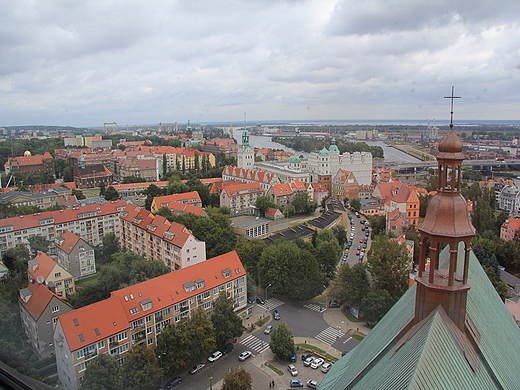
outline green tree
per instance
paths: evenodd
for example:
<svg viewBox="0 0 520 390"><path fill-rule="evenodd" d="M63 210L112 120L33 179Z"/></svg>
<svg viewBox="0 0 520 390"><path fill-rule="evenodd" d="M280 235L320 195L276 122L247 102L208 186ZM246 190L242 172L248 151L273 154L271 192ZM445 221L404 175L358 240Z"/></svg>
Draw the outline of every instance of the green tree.
<svg viewBox="0 0 520 390"><path fill-rule="evenodd" d="M351 267L347 264L343 265L340 270L338 276L334 281L331 291L331 297L336 300L345 302L350 306L361 308L363 299L367 295L370 286L367 275L367 266L366 262L360 262Z"/></svg>
<svg viewBox="0 0 520 390"><path fill-rule="evenodd" d="M165 218L169 221L172 222L174 219L174 217L171 210L167 207L163 207L159 209L156 214Z"/></svg>
<svg viewBox="0 0 520 390"><path fill-rule="evenodd" d="M495 219L494 212L490 205L489 201L482 199L475 202L474 205L473 211L471 215L472 222L478 234L483 235L488 231L493 235L495 228Z"/></svg>
<svg viewBox="0 0 520 390"><path fill-rule="evenodd" d="M30 259L30 253L26 245L22 244L17 244L14 248L10 248L3 253L3 261L6 267L12 272L25 275L27 270L27 263Z"/></svg>
<svg viewBox="0 0 520 390"><path fill-rule="evenodd" d="M276 205L272 197L268 195L263 195L259 197L258 197L255 203L255 206L258 210L261 216L264 217L266 212L269 208L276 208Z"/></svg>
<svg viewBox="0 0 520 390"><path fill-rule="evenodd" d="M105 200L110 201L116 200L120 199L120 195L118 191L112 186L108 186L105 191L105 195L104 196Z"/></svg>
<svg viewBox="0 0 520 390"><path fill-rule="evenodd" d="M293 336L292 332L285 323L281 323L276 327L274 328L271 334L271 341L269 345L272 351L278 358L289 361L291 357L294 352L295 352L295 348Z"/></svg>
<svg viewBox="0 0 520 390"><path fill-rule="evenodd" d="M493 286L502 300L505 301L509 296L509 287L506 282L505 282L500 279L500 275L499 271L497 271L492 267L486 266L482 266Z"/></svg>
<svg viewBox="0 0 520 390"><path fill-rule="evenodd" d="M137 345L131 349L127 355L122 367L123 372L127 387L133 388L137 386L141 387L151 383L155 379L162 375L162 370L159 365L159 361L153 350L143 345Z"/></svg>
<svg viewBox="0 0 520 390"><path fill-rule="evenodd" d="M39 251L41 251L47 253L48 249L52 242L44 237L39 235L37 236L32 236L28 238L29 244L31 248L35 254Z"/></svg>
<svg viewBox="0 0 520 390"><path fill-rule="evenodd" d="M359 211L361 207L361 203L359 199L357 198L353 198L355 199L350 200L350 204L352 208L353 208L357 211Z"/></svg>
<svg viewBox="0 0 520 390"><path fill-rule="evenodd" d="M370 291L362 301L363 311L363 318L367 324L371 325L375 325L388 311L395 304L396 300L387 290L381 289L376 289L371 291Z"/></svg>
<svg viewBox="0 0 520 390"><path fill-rule="evenodd" d="M167 159L166 154L163 154L162 163L163 176L166 176L168 171L167 166Z"/></svg>
<svg viewBox="0 0 520 390"><path fill-rule="evenodd" d="M403 233L406 239L414 242L414 247L413 258L414 264L418 264L420 253L420 239L419 234L417 228L413 225L410 225L403 227Z"/></svg>
<svg viewBox="0 0 520 390"><path fill-rule="evenodd" d="M315 245L314 254L320 265L320 268L324 276L329 280L333 278L336 272L336 267L339 260L342 250L338 243L336 238L330 229L324 229L317 234Z"/></svg>
<svg viewBox="0 0 520 390"><path fill-rule="evenodd" d="M223 384L221 390L252 390L252 378L250 372L245 371L244 367L238 368L231 367L229 371L224 375L223 380Z"/></svg>
<svg viewBox="0 0 520 390"><path fill-rule="evenodd" d="M292 299L303 300L309 299L322 292L325 280L319 268L318 262L312 253L306 250L300 249L295 243L281 240L269 246L263 251L258 265L259 277L264 286L271 284L270 291L277 294L286 295Z"/></svg>
<svg viewBox="0 0 520 390"><path fill-rule="evenodd" d="M82 390L119 390L124 388L124 380L122 368L116 360L105 354L99 354L87 367L84 377L84 381L81 386Z"/></svg>
<svg viewBox="0 0 520 390"><path fill-rule="evenodd" d="M390 241L388 237L383 235L378 235L374 240L368 255L368 269L372 277L376 289L380 289L388 291L393 297L398 298L406 291L407 287L409 272L409 258L405 246L394 241Z"/></svg>
<svg viewBox="0 0 520 390"><path fill-rule="evenodd" d="M191 361L197 357L189 349L189 341L187 338L187 334L185 331L187 322L179 323L180 324L167 325L157 337L157 346L156 351L161 358L162 367L167 367L175 371L176 370L186 367Z"/></svg>
<svg viewBox="0 0 520 390"><path fill-rule="evenodd" d="M86 197L81 190L75 189L74 188L71 192L72 195L74 196L79 200L86 199Z"/></svg>
<svg viewBox="0 0 520 390"><path fill-rule="evenodd" d="M296 214L303 214L301 213L309 214L313 212L318 208L318 204L315 202L310 200L309 196L307 192L302 192L297 194L291 204L294 208Z"/></svg>
<svg viewBox="0 0 520 390"><path fill-rule="evenodd" d="M221 291L219 295L213 303L213 309L211 319L215 332L217 347L225 344L227 340L240 336L243 331L242 321L241 320L234 311L234 300L230 297L226 291Z"/></svg>
<svg viewBox="0 0 520 390"><path fill-rule="evenodd" d="M346 230L341 226L337 225L332 228L332 231L337 241L340 248L344 248L347 238L346 234Z"/></svg>
<svg viewBox="0 0 520 390"><path fill-rule="evenodd" d="M371 228L371 232L372 238L386 231L386 217L383 215L377 215L379 216L374 216L368 217L369 224Z"/></svg>
<svg viewBox="0 0 520 390"><path fill-rule="evenodd" d="M426 211L430 201L431 201L432 195L428 195L424 196L419 196L420 207L419 210L419 216L422 218L424 218L426 214Z"/></svg>
<svg viewBox="0 0 520 390"><path fill-rule="evenodd" d="M237 239L236 250L242 262L251 278L258 281L258 274L257 270L260 259L263 252L267 246L263 240L249 240L243 237Z"/></svg>
<svg viewBox="0 0 520 390"><path fill-rule="evenodd" d="M96 253L96 263L100 265L103 264L110 263L112 260L112 255L120 251L119 239L115 235L114 233L109 233L104 235L102 239L102 245Z"/></svg>

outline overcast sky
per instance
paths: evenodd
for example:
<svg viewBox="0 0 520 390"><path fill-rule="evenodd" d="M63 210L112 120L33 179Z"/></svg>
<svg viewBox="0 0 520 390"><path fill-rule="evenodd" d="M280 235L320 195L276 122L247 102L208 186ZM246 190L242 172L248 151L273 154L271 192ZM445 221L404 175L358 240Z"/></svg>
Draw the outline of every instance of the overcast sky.
<svg viewBox="0 0 520 390"><path fill-rule="evenodd" d="M0 2L0 126L29 124L97 126L114 121L121 125L167 122L194 123L245 120L253 122L265 120L384 119L449 119L449 101L445 99L453 84L460 99L455 102L455 119L520 119L520 0L285 0L184 0L118 0L14 0Z"/></svg>

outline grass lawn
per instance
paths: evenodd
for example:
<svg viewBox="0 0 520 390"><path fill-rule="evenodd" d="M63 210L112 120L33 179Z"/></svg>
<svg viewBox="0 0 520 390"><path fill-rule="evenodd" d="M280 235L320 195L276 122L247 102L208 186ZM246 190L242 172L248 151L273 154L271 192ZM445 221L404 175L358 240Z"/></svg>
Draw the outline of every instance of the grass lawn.
<svg viewBox="0 0 520 390"><path fill-rule="evenodd" d="M75 286L78 287L85 284L91 283L96 281L100 274L99 272L94 275L90 277L82 279L79 280L75 282Z"/></svg>

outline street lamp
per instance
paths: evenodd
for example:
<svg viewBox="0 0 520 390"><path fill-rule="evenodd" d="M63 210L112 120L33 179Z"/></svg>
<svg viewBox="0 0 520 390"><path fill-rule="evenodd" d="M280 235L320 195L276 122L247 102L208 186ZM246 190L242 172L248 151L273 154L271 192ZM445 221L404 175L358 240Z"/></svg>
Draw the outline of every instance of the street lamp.
<svg viewBox="0 0 520 390"><path fill-rule="evenodd" d="M266 289L266 296L265 300L267 301L267 292L268 288L272 286L272 283L270 283L270 284L266 286L265 291Z"/></svg>
<svg viewBox="0 0 520 390"><path fill-rule="evenodd" d="M213 378L212 376L208 376L210 386L210 390L212 390L212 382Z"/></svg>

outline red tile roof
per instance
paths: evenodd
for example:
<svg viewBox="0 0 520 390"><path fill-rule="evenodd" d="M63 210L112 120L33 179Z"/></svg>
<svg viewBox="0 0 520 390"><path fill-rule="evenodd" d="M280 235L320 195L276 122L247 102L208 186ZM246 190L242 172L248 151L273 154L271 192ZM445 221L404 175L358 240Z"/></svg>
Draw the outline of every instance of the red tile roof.
<svg viewBox="0 0 520 390"><path fill-rule="evenodd" d="M226 187L223 190L229 198L237 196L241 196L254 193L264 192L259 182L254 182L252 183L248 183L238 184Z"/></svg>
<svg viewBox="0 0 520 390"><path fill-rule="evenodd" d="M74 248L80 239L81 238L77 235L67 230L65 230L58 239L56 239L55 245L62 250L67 253L70 253ZM62 239L64 240L60 240L60 238Z"/></svg>
<svg viewBox="0 0 520 390"><path fill-rule="evenodd" d="M35 281L38 276L42 276L45 281L49 275L52 271L58 264L57 262L46 253L38 251L37 256L32 260L38 262L37 268L33 270L30 264L29 265L28 271L34 278Z"/></svg>
<svg viewBox="0 0 520 390"><path fill-rule="evenodd" d="M104 300L61 315L59 319L65 333L70 350L74 351L130 328L130 322L177 303L202 293L200 288L190 292L185 291L183 284L203 279L205 284L204 292L234 279L246 275L245 270L236 252L233 251L173 272L112 292L111 297ZM153 305L152 309L143 311L140 302L149 299ZM231 274L230 278L225 278L222 271L229 269ZM135 308L139 310L135 315L130 314L130 310ZM84 342L79 338L83 334ZM97 327L99 335L95 332Z"/></svg>
<svg viewBox="0 0 520 390"><path fill-rule="evenodd" d="M154 200L158 208L165 207L169 207L169 202L175 202L192 204L201 204L202 202L199 194L196 190L188 192L163 196L155 197Z"/></svg>
<svg viewBox="0 0 520 390"><path fill-rule="evenodd" d="M275 182L276 178L275 174L260 171L252 170L245 169L231 166L226 166L223 171L222 176L226 175L235 177L240 180L242 178L248 180L270 184Z"/></svg>
<svg viewBox="0 0 520 390"><path fill-rule="evenodd" d="M3 165L10 165L11 161L15 160L18 165L21 166L42 165L44 160L49 159L53 159L52 155L48 152L45 152L44 155L26 156L13 157L9 157L7 162Z"/></svg>

